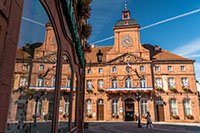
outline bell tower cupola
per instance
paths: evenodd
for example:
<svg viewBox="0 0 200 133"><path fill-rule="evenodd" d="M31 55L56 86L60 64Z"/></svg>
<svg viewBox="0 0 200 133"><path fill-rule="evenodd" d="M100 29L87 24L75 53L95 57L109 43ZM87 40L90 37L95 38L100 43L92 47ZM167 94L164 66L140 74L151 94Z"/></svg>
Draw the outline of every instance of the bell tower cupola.
<svg viewBox="0 0 200 133"><path fill-rule="evenodd" d="M122 20L125 20L130 19L130 12L127 8L127 2L125 2L125 7L123 12L122 13Z"/></svg>

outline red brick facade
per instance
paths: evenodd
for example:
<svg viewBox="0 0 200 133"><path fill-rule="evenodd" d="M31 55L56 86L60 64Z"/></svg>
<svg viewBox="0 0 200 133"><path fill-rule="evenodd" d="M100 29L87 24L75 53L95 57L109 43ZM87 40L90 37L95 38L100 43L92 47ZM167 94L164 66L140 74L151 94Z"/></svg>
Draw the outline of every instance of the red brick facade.
<svg viewBox="0 0 200 133"><path fill-rule="evenodd" d="M177 55L153 45L145 44L140 44L139 31L140 27L135 20L128 17L128 19L118 21L114 27L115 39L115 44L111 47L94 47L85 55L87 64L85 71L86 75L85 84L85 105L84 117L85 121L94 121L98 120L109 121L114 121L137 120L138 104L136 97L137 93L141 94L141 98L139 108L144 112L141 116L142 120L146 120L142 117L148 110L150 113L153 121L182 122L199 122L199 109L194 68L194 60L188 59ZM47 24L45 41L41 46L35 49L31 79L30 85L30 89L44 88L43 87L37 87L37 80L39 76L45 74L46 71L53 66L56 61L56 57L57 45L55 45L53 40L54 36L53 30L51 26ZM29 55L20 48L19 47L17 54L17 62L15 68L15 77L13 90L19 89L20 78L28 76L30 67L24 71L24 65L27 65L26 60ZM37 119L42 122L45 118L45 115L49 113L49 107L52 93L50 90L42 101L41 114ZM67 121L69 119L66 116L65 108L69 94L62 91L60 105L59 120ZM61 88L63 87L63 90L67 88L67 80L71 75L69 64L65 64L62 71ZM52 88L53 78L56 72L52 70L48 73L44 79L44 87L47 90ZM26 117L27 120L33 120L32 116L34 113L34 100L29 100ZM17 104L11 105L12 111L10 115L9 121L16 121L15 117L17 108ZM100 49L103 54L102 62L98 62L96 55ZM13 101L17 100L19 94L15 93L13 95ZM132 68L128 73L127 70L128 62ZM40 70L40 65L44 65L44 70ZM90 100L91 104L87 106L86 101ZM189 119L187 115L193 116L193 119ZM174 91L170 90L170 87L177 89ZM116 103L112 104L113 99L116 99ZM117 82L114 86L114 78ZM183 90L183 86L187 89L188 90ZM101 86L97 83L101 81ZM74 81L74 83L74 89L76 86ZM73 112L75 112L75 108L73 108ZM154 84L159 84L159 87Z"/></svg>

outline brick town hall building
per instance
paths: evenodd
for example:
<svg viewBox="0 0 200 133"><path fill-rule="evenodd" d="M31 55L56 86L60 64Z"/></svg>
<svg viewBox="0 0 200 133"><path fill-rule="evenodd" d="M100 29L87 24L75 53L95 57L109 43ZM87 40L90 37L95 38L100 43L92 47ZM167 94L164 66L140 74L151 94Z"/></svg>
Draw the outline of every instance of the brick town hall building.
<svg viewBox="0 0 200 133"><path fill-rule="evenodd" d="M153 121L180 122L199 122L199 107L195 76L194 67L194 60L188 59L175 54L161 48L157 45L143 44L140 43L140 26L135 19L130 19L130 13L125 6L125 9L122 13L122 19L117 22L114 27L114 46L95 47L93 44L90 51L85 54L86 59L85 78L85 108L84 117L85 121L134 121L137 119L138 111L138 107L140 111L142 120L145 120L144 115L149 111ZM44 115L49 114L49 119L51 119L52 114L51 91L52 87L55 82L54 76L55 72L51 70L45 78L40 78L39 76L43 71L43 73L55 63L56 58L55 54L57 47L51 25L47 23L46 28L46 35L44 43L36 48L34 53L33 66L30 86L29 88L34 90L43 89L47 90L47 96L40 101L37 112L41 115L37 120L45 121ZM27 66L28 54L20 48L18 50L15 71L15 78L13 90L17 89L21 86L27 86L28 79L29 66ZM69 95L67 94L62 96L60 103L60 120L67 120L66 115L68 112L69 100L67 100ZM69 89L70 81L70 66L66 63L66 69L63 69L62 85L61 89L65 90ZM31 119L34 112L34 100L29 100L27 106L26 119L30 118ZM11 104L11 108L14 108L9 117L9 121L13 121L16 120L17 108L17 104ZM16 92L13 95L13 103L16 99ZM138 100L140 97L139 106L138 105ZM32 110L28 107L33 107Z"/></svg>

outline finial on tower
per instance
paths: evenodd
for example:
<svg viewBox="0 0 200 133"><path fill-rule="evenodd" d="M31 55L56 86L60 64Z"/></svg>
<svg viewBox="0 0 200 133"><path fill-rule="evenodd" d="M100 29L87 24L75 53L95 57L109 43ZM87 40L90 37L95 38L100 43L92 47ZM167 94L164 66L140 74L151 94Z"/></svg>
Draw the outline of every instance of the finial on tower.
<svg viewBox="0 0 200 133"><path fill-rule="evenodd" d="M125 1L125 11L127 11L127 1Z"/></svg>

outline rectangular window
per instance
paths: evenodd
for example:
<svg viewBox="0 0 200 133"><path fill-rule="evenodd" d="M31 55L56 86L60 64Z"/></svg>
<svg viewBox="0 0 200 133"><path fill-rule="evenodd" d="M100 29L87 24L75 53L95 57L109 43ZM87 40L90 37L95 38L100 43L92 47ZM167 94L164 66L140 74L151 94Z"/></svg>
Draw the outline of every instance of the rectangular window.
<svg viewBox="0 0 200 133"><path fill-rule="evenodd" d="M36 103L35 101L34 106L34 107L33 113L34 115L36 110L36 115L40 115L39 116L41 115L42 107L42 101L40 100ZM36 107L36 105L37 105L37 106Z"/></svg>
<svg viewBox="0 0 200 133"><path fill-rule="evenodd" d="M23 68L23 70L28 70L28 65L24 65Z"/></svg>
<svg viewBox="0 0 200 133"><path fill-rule="evenodd" d="M144 71L144 66L140 66L140 71Z"/></svg>
<svg viewBox="0 0 200 133"><path fill-rule="evenodd" d="M160 70L159 66L155 66L155 71L160 71Z"/></svg>
<svg viewBox="0 0 200 133"><path fill-rule="evenodd" d="M86 115L92 115L92 104L91 99L88 99L86 102Z"/></svg>
<svg viewBox="0 0 200 133"><path fill-rule="evenodd" d="M189 88L188 79L186 78L181 78L182 87L184 88L186 88L184 87Z"/></svg>
<svg viewBox="0 0 200 133"><path fill-rule="evenodd" d="M86 83L87 89L92 89L93 85L92 86L92 81L91 80L87 80Z"/></svg>
<svg viewBox="0 0 200 133"><path fill-rule="evenodd" d="M158 87L162 88L162 82L161 78L156 78L155 81L155 85L157 89Z"/></svg>
<svg viewBox="0 0 200 133"><path fill-rule="evenodd" d="M168 84L169 88L175 88L175 79L173 78L168 78Z"/></svg>
<svg viewBox="0 0 200 133"><path fill-rule="evenodd" d="M66 102L65 100L64 110L65 114L67 114L68 116L69 112L69 99L67 98Z"/></svg>
<svg viewBox="0 0 200 133"><path fill-rule="evenodd" d="M88 69L88 74L91 74L92 70L91 72L91 69Z"/></svg>
<svg viewBox="0 0 200 133"><path fill-rule="evenodd" d="M24 88L27 84L27 77L21 77L20 79L19 86L22 87L23 86Z"/></svg>
<svg viewBox="0 0 200 133"><path fill-rule="evenodd" d="M103 69L101 68L99 68L99 73L103 73Z"/></svg>
<svg viewBox="0 0 200 133"><path fill-rule="evenodd" d="M103 89L104 83L102 79L98 80L98 89Z"/></svg>
<svg viewBox="0 0 200 133"><path fill-rule="evenodd" d="M39 69L42 70L44 70L44 65L40 65Z"/></svg>
<svg viewBox="0 0 200 133"><path fill-rule="evenodd" d="M188 115L192 115L191 110L190 100L184 100L183 102L184 106L184 110L185 116Z"/></svg>
<svg viewBox="0 0 200 133"><path fill-rule="evenodd" d="M118 100L117 99L113 99L112 102L112 114L117 115L118 115Z"/></svg>
<svg viewBox="0 0 200 133"><path fill-rule="evenodd" d="M72 79L68 78L66 83L66 87L69 88L70 88L70 84L71 80Z"/></svg>
<svg viewBox="0 0 200 133"><path fill-rule="evenodd" d="M177 107L176 100L175 99L171 99L170 102L170 111L171 115L177 115Z"/></svg>
<svg viewBox="0 0 200 133"><path fill-rule="evenodd" d="M112 72L116 72L117 71L116 67L113 67L112 70Z"/></svg>
<svg viewBox="0 0 200 133"><path fill-rule="evenodd" d="M43 87L44 85L44 79L42 78L38 78L37 83L37 87Z"/></svg>
<svg viewBox="0 0 200 133"><path fill-rule="evenodd" d="M185 71L185 66L181 66L181 71Z"/></svg>
<svg viewBox="0 0 200 133"><path fill-rule="evenodd" d="M172 66L168 66L168 71L172 71Z"/></svg>

